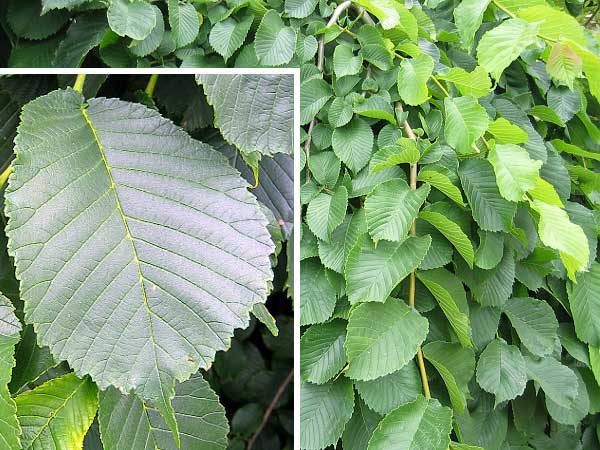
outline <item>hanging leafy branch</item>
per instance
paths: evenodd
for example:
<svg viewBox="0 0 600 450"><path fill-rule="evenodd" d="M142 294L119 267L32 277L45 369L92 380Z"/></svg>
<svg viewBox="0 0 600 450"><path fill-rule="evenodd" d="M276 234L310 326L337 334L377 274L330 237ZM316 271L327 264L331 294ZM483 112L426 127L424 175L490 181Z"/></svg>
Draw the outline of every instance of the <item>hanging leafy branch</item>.
<svg viewBox="0 0 600 450"><path fill-rule="evenodd" d="M21 115L2 129L8 149L2 156L10 161L14 136L14 157L3 179L7 243L2 232L3 249L0 337L3 364L0 371L0 437L7 449L51 448L80 448L96 416L103 449L147 448L148 443L159 449L226 449L231 442L250 437L235 416L231 437L225 411L205 376L220 389L219 378L206 372L215 362L224 381L242 374L215 358L231 347L234 330L248 327L251 313L276 336L279 328L264 302L289 285L285 257L280 264L278 255L291 232L292 185L291 131L272 130L269 122L247 120L240 134L251 141L243 143L228 134L239 127L239 117L231 113L247 107L247 100L230 96L211 108L211 85L239 86L256 99L254 117L279 114L280 124L293 120L293 96L291 75L212 75L206 79L181 76L161 80L153 75L124 97L140 96L144 104L96 95L108 77L78 75L69 87L36 85L36 77L1 79L4 107ZM252 171L237 154L253 153L259 191L248 190ZM282 383L292 366L281 365L281 372L263 372L274 383ZM163 115L160 109L183 123L196 139ZM291 364L291 348L280 342L281 356ZM264 336L262 345L271 351L277 343ZM260 401L268 404L275 393L268 389ZM256 347L249 341L238 344L252 351ZM266 142L251 137L269 135ZM251 172L242 176L237 166ZM261 174L270 184L260 184Z"/></svg>
<svg viewBox="0 0 600 450"><path fill-rule="evenodd" d="M597 163L600 152L600 131L597 126L599 67L597 37L583 27L585 13L573 5L505 0L408 3L384 0L341 2L334 15L322 14L323 51L314 65L303 65L301 117L305 132L302 166L301 325L301 448L311 450L341 447L345 450L422 449L430 450L600 448L596 433L599 392L597 301L599 297ZM319 21L316 11L306 21Z"/></svg>

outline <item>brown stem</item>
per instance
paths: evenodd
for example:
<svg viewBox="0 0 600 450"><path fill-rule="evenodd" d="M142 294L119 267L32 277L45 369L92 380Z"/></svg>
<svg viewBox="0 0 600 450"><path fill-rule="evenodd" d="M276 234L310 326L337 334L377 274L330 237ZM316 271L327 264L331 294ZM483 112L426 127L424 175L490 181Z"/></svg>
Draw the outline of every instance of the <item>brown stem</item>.
<svg viewBox="0 0 600 450"><path fill-rule="evenodd" d="M592 13L587 19L584 23L584 27L585 27L589 26L595 17L600 11L600 2L598 5Z"/></svg>
<svg viewBox="0 0 600 450"><path fill-rule="evenodd" d="M262 422L257 430L248 442L247 450L252 450L253 447L258 436L265 426L267 424L268 420L276 405L285 391L286 388L292 380L294 374L294 370L292 369L284 380L279 387L276 393L264 414Z"/></svg>
<svg viewBox="0 0 600 450"><path fill-rule="evenodd" d="M422 382L424 393L427 399L431 398L430 390L422 351L420 347L417 350L417 361ZM416 269L410 273L409 284L409 306L413 308L415 307L416 288ZM410 186L411 190L417 190L417 185L418 165L416 163L410 165ZM407 120L405 120L403 126L404 132L409 138L416 141L417 137ZM416 219L412 224L410 232L411 236L416 236ZM402 105L398 102L395 106L397 111L402 112L403 110Z"/></svg>

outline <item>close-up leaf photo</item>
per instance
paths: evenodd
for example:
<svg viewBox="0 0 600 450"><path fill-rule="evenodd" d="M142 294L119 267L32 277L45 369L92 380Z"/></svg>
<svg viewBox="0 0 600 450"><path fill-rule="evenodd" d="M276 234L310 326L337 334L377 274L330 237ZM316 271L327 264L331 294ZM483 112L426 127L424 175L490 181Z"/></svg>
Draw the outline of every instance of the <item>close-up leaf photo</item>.
<svg viewBox="0 0 600 450"><path fill-rule="evenodd" d="M123 450L153 449L246 450L293 449L293 196L294 74L227 74L185 75L16 75L0 77L2 219L0 281L0 449Z"/></svg>
<svg viewBox="0 0 600 450"><path fill-rule="evenodd" d="M248 450L600 450L600 0L7 0L0 2L0 146L5 250L0 280L5 312L0 416L0 449ZM60 76L23 75L48 70Z"/></svg>

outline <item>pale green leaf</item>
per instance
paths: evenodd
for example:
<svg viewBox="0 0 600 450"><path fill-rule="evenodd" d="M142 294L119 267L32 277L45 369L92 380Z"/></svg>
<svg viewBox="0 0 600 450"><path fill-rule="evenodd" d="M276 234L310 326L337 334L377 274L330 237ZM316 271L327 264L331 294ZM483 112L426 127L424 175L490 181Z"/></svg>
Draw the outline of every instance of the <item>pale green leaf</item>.
<svg viewBox="0 0 600 450"><path fill-rule="evenodd" d="M157 7L153 5L153 9L156 16L156 25L148 36L142 40L132 40L132 41L129 47L130 51L135 55L141 57L146 56L158 49L164 37L164 19L161 10ZM57 54L57 61L59 58ZM60 46L59 51L60 53Z"/></svg>
<svg viewBox="0 0 600 450"><path fill-rule="evenodd" d="M399 25L401 20L399 11L398 10L401 5L393 0L356 0L357 4L365 8L369 12L379 19L380 22L383 29L390 29Z"/></svg>
<svg viewBox="0 0 600 450"><path fill-rule="evenodd" d="M584 34L584 29L574 17L566 11L562 11L557 8L546 5L536 5L521 9L517 13L518 17L530 23L533 23L539 26L539 36L550 41L571 40L581 45L585 45L586 41Z"/></svg>
<svg viewBox="0 0 600 450"><path fill-rule="evenodd" d="M176 48L183 47L193 42L198 35L200 24L198 13L193 4L185 0L167 0L169 19L169 23L171 27L171 36L175 43Z"/></svg>
<svg viewBox="0 0 600 450"><path fill-rule="evenodd" d="M403 101L410 105L419 105L425 102L429 98L429 93L427 83L432 74L434 66L433 59L428 55L423 53L413 58L402 60L398 74L398 80L397 84L399 94Z"/></svg>
<svg viewBox="0 0 600 450"><path fill-rule="evenodd" d="M587 266L590 252L586 235L580 226L571 222L566 212L558 206L550 205L539 200L533 200L530 205L540 216L538 227L539 236L542 242L547 246L559 251L560 257L567 270L568 277L572 280L575 280L576 272L585 270Z"/></svg>
<svg viewBox="0 0 600 450"><path fill-rule="evenodd" d="M304 18L309 16L314 10L316 6L319 2L319 0L285 0L284 9L286 13L289 17L298 18Z"/></svg>
<svg viewBox="0 0 600 450"><path fill-rule="evenodd" d="M559 126L564 127L565 125L563 121L556 111L544 105L537 105L530 109L529 114L539 119Z"/></svg>
<svg viewBox="0 0 600 450"><path fill-rule="evenodd" d="M97 388L88 377L81 379L72 374L68 374L59 378L55 378L29 391L24 392L16 397L17 413L22 430L21 440L24 449L71 449L82 448L84 437L93 421L98 408Z"/></svg>
<svg viewBox="0 0 600 450"><path fill-rule="evenodd" d="M592 159L600 161L600 152L593 152L586 150L582 149L575 145L567 143L562 140L558 139L554 139L551 141L555 148L560 152Z"/></svg>
<svg viewBox="0 0 600 450"><path fill-rule="evenodd" d="M354 112L362 116L388 121L391 125L396 125L396 120L394 112L388 100L378 94L369 96L368 98L359 97L354 104Z"/></svg>
<svg viewBox="0 0 600 450"><path fill-rule="evenodd" d="M495 137L500 144L518 144L528 142L528 136L526 132L516 125L511 123L503 117L502 117L490 122L487 131Z"/></svg>
<svg viewBox="0 0 600 450"><path fill-rule="evenodd" d="M521 19L513 18L505 21L491 30L486 32L481 39L477 47L477 57L479 64L485 68L492 76L494 79L498 80L506 68L528 47L536 43L539 26L535 23L529 23Z"/></svg>
<svg viewBox="0 0 600 450"><path fill-rule="evenodd" d="M491 147L488 158L494 170L499 191L502 196L507 200L514 202L520 202L527 191L534 188L542 165L542 161L532 160L526 150L514 144L498 144Z"/></svg>
<svg viewBox="0 0 600 450"><path fill-rule="evenodd" d="M583 63L581 59L568 43L557 42L552 45L552 48L546 64L546 69L548 73L555 81L564 83L567 86L572 89L575 79L582 76Z"/></svg>
<svg viewBox="0 0 600 450"><path fill-rule="evenodd" d="M473 146L478 139L482 137L488 126L489 119L485 109L480 105L475 97L471 96L465 96L457 98L446 97L444 100L446 119L444 127L444 133L447 143L459 153L473 153Z"/></svg>
<svg viewBox="0 0 600 450"><path fill-rule="evenodd" d="M385 146L376 152L371 159L370 163L371 171L373 174L391 167L406 163L415 164L419 159L421 155L415 141L409 138L399 138L395 145Z"/></svg>
<svg viewBox="0 0 600 450"><path fill-rule="evenodd" d="M344 267L348 254L357 241L360 236L367 233L367 224L364 209L359 209L347 215L342 223L332 234L330 242L319 240L318 245L318 254L324 266L341 274L344 272Z"/></svg>
<svg viewBox="0 0 600 450"><path fill-rule="evenodd" d="M572 401L576 398L578 390L577 378L573 370L563 364L551 356L540 358L525 356L528 378L535 381L541 388L547 397L557 404L564 407L569 407Z"/></svg>
<svg viewBox="0 0 600 450"><path fill-rule="evenodd" d="M462 95L470 95L478 98L488 95L492 88L492 84L489 76L486 70L482 66L477 66L473 71L469 72L460 67L453 67L446 73L437 78L448 81L454 84L455 86ZM469 2L462 2L455 11L459 9L463 4Z"/></svg>
<svg viewBox="0 0 600 450"><path fill-rule="evenodd" d="M361 55L355 56L352 47L349 45L341 44L335 47L333 58L333 66L335 75L339 78L345 76L358 74L361 70L363 61Z"/></svg>
<svg viewBox="0 0 600 450"><path fill-rule="evenodd" d="M301 88L300 108L301 120L302 125L309 123L333 95L331 86L321 78L314 78L302 83Z"/></svg>
<svg viewBox="0 0 600 450"><path fill-rule="evenodd" d="M389 297L385 303L363 303L352 310L348 324L345 346L349 367L346 375L352 379L363 380L372 380L389 374L401 369L413 359L417 352L418 348L426 338L428 330L428 321L413 308L408 307L403 301Z"/></svg>
<svg viewBox="0 0 600 450"><path fill-rule="evenodd" d="M453 12L457 29L461 39L462 47L469 52L470 52L473 45L475 33L480 27L482 23L484 13L491 1L492 0L462 0L456 7Z"/></svg>

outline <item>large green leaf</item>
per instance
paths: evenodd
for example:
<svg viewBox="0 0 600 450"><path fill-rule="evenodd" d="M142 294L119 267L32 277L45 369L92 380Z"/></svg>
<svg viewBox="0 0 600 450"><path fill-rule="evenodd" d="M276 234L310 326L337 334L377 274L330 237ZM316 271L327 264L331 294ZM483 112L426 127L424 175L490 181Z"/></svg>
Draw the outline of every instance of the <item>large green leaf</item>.
<svg viewBox="0 0 600 450"><path fill-rule="evenodd" d="M346 362L345 352L343 347L346 333L346 323L341 320L336 320L329 323L321 325L315 325L311 327L302 335L301 342L301 352L300 356L301 374L304 381L320 384L330 381L344 366Z"/></svg>
<svg viewBox="0 0 600 450"><path fill-rule="evenodd" d="M335 381L322 385L301 382L300 409L300 445L302 449L311 450L320 450L336 443L341 436L346 424L351 418L354 408L354 393L351 381L344 377L341 377Z"/></svg>
<svg viewBox="0 0 600 450"><path fill-rule="evenodd" d="M364 303L352 310L348 324L345 346L349 367L346 376L359 380L372 380L399 370L411 361L416 354L418 348L425 339L428 331L428 321L414 309L407 306L403 301L390 297L385 303Z"/></svg>
<svg viewBox="0 0 600 450"><path fill-rule="evenodd" d="M459 205L464 206L461 190L456 186L446 174L446 172L441 169L426 168L420 171L417 178L418 181L426 182L444 194Z"/></svg>
<svg viewBox="0 0 600 450"><path fill-rule="evenodd" d="M255 41L255 49L258 60L264 65L277 66L290 62L294 54L296 43L296 32L292 27L286 26L277 11L273 10L269 10L263 17L256 34Z"/></svg>
<svg viewBox="0 0 600 450"><path fill-rule="evenodd" d="M576 398L578 390L578 385L575 373L569 368L551 356L540 358L526 356L525 358L528 378L534 380L542 389L547 397L557 404L564 407L569 407L572 401Z"/></svg>
<svg viewBox="0 0 600 450"><path fill-rule="evenodd" d="M312 232L320 239L324 241L329 241L332 234L337 227L341 225L345 217L348 203L348 196L345 186L340 186L332 194L326 193L319 193L309 204L307 209L306 222Z"/></svg>
<svg viewBox="0 0 600 450"><path fill-rule="evenodd" d="M511 400L524 393L527 380L526 367L525 360L517 346L507 344L504 340L496 339L485 348L480 357L477 366L477 371L476 376L478 384L485 390L495 395L495 406L507 400Z"/></svg>
<svg viewBox="0 0 600 450"><path fill-rule="evenodd" d="M335 153L342 162L352 171L357 172L361 169L366 166L370 159L374 141L373 131L366 121L356 116L350 123L333 131L332 140L332 146Z"/></svg>
<svg viewBox="0 0 600 450"><path fill-rule="evenodd" d="M362 55L355 56L352 46L346 45L339 45L334 49L333 62L334 73L337 77L341 77L349 75L354 75L360 72L362 65Z"/></svg>
<svg viewBox="0 0 600 450"><path fill-rule="evenodd" d="M77 20L70 25L65 37L61 42L57 50L54 60L53 67L79 67L88 53L101 42L109 27L105 15L101 11L79 15Z"/></svg>
<svg viewBox="0 0 600 450"><path fill-rule="evenodd" d="M314 78L302 83L301 88L300 111L301 116L300 119L302 125L309 123L327 102L331 98L332 94L331 86L321 78ZM349 117L353 117L351 113Z"/></svg>
<svg viewBox="0 0 600 450"><path fill-rule="evenodd" d="M209 40L211 46L227 61L243 44L253 22L254 17L251 14L241 19L239 22L232 18L228 18L215 24L210 33Z"/></svg>
<svg viewBox="0 0 600 450"><path fill-rule="evenodd" d="M16 406L8 389L8 384L11 378L11 373L15 364L15 360L14 356L15 346L19 340L19 336L21 329L21 325L14 313L14 309L11 303L4 295L0 294L0 420L0 440L3 449L10 450L17 450L21 449L20 439L21 429L16 413Z"/></svg>
<svg viewBox="0 0 600 450"><path fill-rule="evenodd" d="M6 20L11 29L18 37L27 39L38 40L46 38L56 33L69 19L69 15L67 11L48 11L42 14L42 6L38 0L21 0L17 2L13 0L8 2L9 3L6 14Z"/></svg>
<svg viewBox="0 0 600 450"><path fill-rule="evenodd" d="M475 97L471 96L465 96L456 98L446 97L444 101L446 120L444 127L444 132L447 143L459 153L473 153L473 146L478 139L482 137L488 126L488 116L484 108L480 105Z"/></svg>
<svg viewBox="0 0 600 450"><path fill-rule="evenodd" d="M479 159L468 159L460 164L459 169L459 176L468 201L472 210L473 217L481 229L488 231L507 231L511 230L513 218L516 212L516 204L507 201L501 196L496 183L496 179L491 164L485 160Z"/></svg>
<svg viewBox="0 0 600 450"><path fill-rule="evenodd" d="M390 449L401 450L446 450L450 442L450 433L452 429L452 412L449 408L442 406L437 399L427 399L421 396L413 402L402 406L386 415L374 433L370 441L367 450L386 450Z"/></svg>
<svg viewBox="0 0 600 450"><path fill-rule="evenodd" d="M576 278L576 282L571 285L569 291L569 301L573 318L576 333L579 339L595 347L600 347L600 263L594 262L588 272L578 274Z"/></svg>
<svg viewBox="0 0 600 450"><path fill-rule="evenodd" d="M191 139L184 132L142 105L107 99L94 99L85 104L81 95L73 90L58 90L25 105L16 146L17 157L6 194L7 230L25 305L25 320L36 325L39 344L48 345L57 360L66 360L80 374L90 374L102 390L111 385L127 391L134 390L164 413L171 428L177 430L169 400L173 395L174 382L210 365L217 350L227 349L234 328L247 326L251 306L265 301L268 282L272 276L269 254L274 250L264 216L239 174L212 148ZM49 213L68 204L61 215Z"/></svg>
<svg viewBox="0 0 600 450"><path fill-rule="evenodd" d="M366 198L364 205L369 232L372 238L376 242L380 240L399 241L404 240L407 236L412 224L416 218L419 210L425 201L430 191L429 185L425 184L413 191L404 180L397 179L388 181L379 185Z"/></svg>
<svg viewBox="0 0 600 450"><path fill-rule="evenodd" d="M576 426L587 416L590 411L590 397L584 381L578 371L573 372L577 378L576 389L577 387L577 396L572 400L568 406L562 406L556 403L550 398L546 398L546 405L549 413L552 418L559 423L567 425Z"/></svg>
<svg viewBox="0 0 600 450"><path fill-rule="evenodd" d="M422 210L419 214L419 218L423 219L432 225L450 241L467 263L469 267L473 267L474 255L474 251L473 246L469 238L461 226L461 222L464 222L464 215L458 209L446 202L436 202Z"/></svg>
<svg viewBox="0 0 600 450"><path fill-rule="evenodd" d="M411 59L404 59L400 65L398 73L398 83L397 83L399 94L403 101L410 105L419 105L425 102L428 98L429 94L427 86L427 82L431 76L433 71L434 65L433 59L428 55L423 53L416 57Z"/></svg>
<svg viewBox="0 0 600 450"><path fill-rule="evenodd" d="M476 31L480 28L483 18L484 13L491 1L492 0L462 0L457 6L453 12L457 29L461 39L462 46L468 51L470 51L472 47Z"/></svg>
<svg viewBox="0 0 600 450"><path fill-rule="evenodd" d="M200 24L198 14L193 4L183 0L167 0L169 19L169 23L171 27L171 35L175 43L176 48L183 47L193 42L196 38L199 32L199 28Z"/></svg>
<svg viewBox="0 0 600 450"><path fill-rule="evenodd" d="M290 17L299 18L304 18L308 16L313 12L315 8L318 3L318 0L285 0L285 11Z"/></svg>
<svg viewBox="0 0 600 450"><path fill-rule="evenodd" d="M434 366L441 376L448 391L452 405L459 415L462 414L466 406L466 400L469 393L468 385L475 371L475 356L473 350L464 348L457 344L439 341L435 341L428 344L423 347L423 356Z"/></svg>
<svg viewBox="0 0 600 450"><path fill-rule="evenodd" d="M590 252L586 236L582 228L578 225L571 222L567 213L558 206L550 205L539 200L534 200L531 204L532 208L538 213L540 217L538 225L539 237L544 244L559 251L560 257L567 270L568 277L573 281L576 277L576 272L585 270L588 264L589 256Z"/></svg>
<svg viewBox="0 0 600 450"><path fill-rule="evenodd" d="M365 8L379 19L383 28L388 29L393 28L399 25L401 18L398 10L402 6L393 0L356 0L356 3Z"/></svg>
<svg viewBox="0 0 600 450"><path fill-rule="evenodd" d="M330 318L333 313L336 302L336 291L327 278L325 270L315 259L309 259L301 262L300 278L301 290L301 321L302 325L306 325L325 322Z"/></svg>
<svg viewBox="0 0 600 450"><path fill-rule="evenodd" d="M18 395L15 399L19 421L22 428L22 440L23 449L47 449L68 450L82 447L84 437L96 415L98 407L97 388L88 377L81 379L72 374L68 374L58 378L53 379L31 390Z"/></svg>
<svg viewBox="0 0 600 450"><path fill-rule="evenodd" d="M198 82L202 84L209 103L213 106L215 115L215 124L221 131L225 139L246 153L258 152L262 155L273 155L280 152L288 154L293 153L293 122L294 98L293 77L289 75L267 74L257 75L237 74L197 75Z"/></svg>
<svg viewBox="0 0 600 450"><path fill-rule="evenodd" d="M341 274L343 274L347 256L359 237L367 232L367 225L364 210L358 210L346 216L342 223L332 234L330 242L319 240L318 245L318 254L324 266Z"/></svg>
<svg viewBox="0 0 600 450"><path fill-rule="evenodd" d="M507 316L518 334L520 339L527 349L535 355L542 356L549 354L554 350L558 334L558 322L551 306L544 301L526 297L524 298L512 298L503 306L503 311Z"/></svg>
<svg viewBox="0 0 600 450"><path fill-rule="evenodd" d="M133 40L129 48L134 55L142 57L150 54L158 49L164 37L164 19L161 11L157 6L152 6L156 16L156 25L148 36L142 40Z"/></svg>
<svg viewBox="0 0 600 450"><path fill-rule="evenodd" d="M472 72L468 72L459 67L453 67L445 74L439 77L440 78L453 83L462 95L469 95L477 97L477 98L486 96L490 91L492 86L489 76L484 68L478 65ZM461 5L467 3L462 1ZM485 2L477 2L481 4Z"/></svg>
<svg viewBox="0 0 600 450"><path fill-rule="evenodd" d="M534 23L529 23L516 17L505 21L491 30L485 33L479 42L477 49L477 56L479 64L483 66L497 81L505 69L520 55L522 51L536 42L539 26Z"/></svg>
<svg viewBox="0 0 600 450"><path fill-rule="evenodd" d="M488 158L494 170L499 191L502 196L507 200L517 202L522 200L525 193L535 187L537 177L539 176L539 170L542 165L542 161L532 160L524 149L514 144L498 144L493 146L489 153Z"/></svg>
<svg viewBox="0 0 600 450"><path fill-rule="evenodd" d="M528 134L518 126L511 123L503 117L500 117L490 123L487 131L494 136L499 144L518 144L527 142L529 138Z"/></svg>
<svg viewBox="0 0 600 450"><path fill-rule="evenodd" d="M438 302L442 310L448 319L462 346L467 347L472 347L471 330L468 313L468 306L465 292L462 284L459 279L450 272L443 268L438 268L430 270L417 272L417 277L427 288L431 292Z"/></svg>
<svg viewBox="0 0 600 450"><path fill-rule="evenodd" d="M487 270L477 268L472 272L473 280L470 286L475 300L483 306L500 306L504 305L511 295L515 277L515 262L514 255L509 249L505 249L501 260L494 268Z"/></svg>
<svg viewBox="0 0 600 450"><path fill-rule="evenodd" d="M150 34L156 25L156 15L152 5L147 2L140 0L131 1L125 0L113 0L110 5L107 11L108 22L112 30L120 36L126 36L138 40L143 40Z"/></svg>
<svg viewBox="0 0 600 450"><path fill-rule="evenodd" d="M404 404L414 401L422 393L422 387L420 375L415 362L410 362L401 369L390 374L373 380L365 381L355 380L354 383L356 389L369 407L378 413L384 415Z"/></svg>
<svg viewBox="0 0 600 450"><path fill-rule="evenodd" d="M146 405L135 395L124 395L114 388L110 388L100 393L99 420L101 435L105 450L120 450L125 447L129 450L145 450L151 448L170 450L177 450L166 423L157 410ZM192 450L223 450L227 448L229 426L226 418L224 409L215 393L201 375L197 374L188 380L177 385L172 403L181 434L181 449Z"/></svg>
<svg viewBox="0 0 600 450"><path fill-rule="evenodd" d="M351 304L362 302L385 302L396 285L418 266L425 256L431 244L431 237L427 235L420 237L409 237L400 242L381 241L376 246L369 238L364 236L357 242L348 255L345 267L346 287L348 298Z"/></svg>

